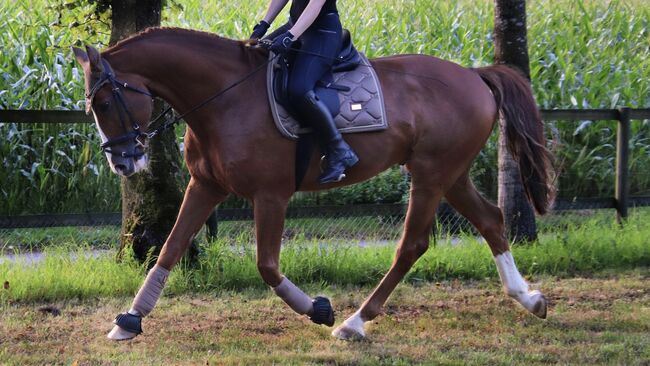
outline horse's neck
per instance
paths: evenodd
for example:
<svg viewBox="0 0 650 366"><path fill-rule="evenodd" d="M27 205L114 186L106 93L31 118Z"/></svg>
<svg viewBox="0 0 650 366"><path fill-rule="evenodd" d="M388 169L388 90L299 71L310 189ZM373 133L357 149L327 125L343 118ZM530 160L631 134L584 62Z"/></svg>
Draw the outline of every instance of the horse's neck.
<svg viewBox="0 0 650 366"><path fill-rule="evenodd" d="M152 92L168 102L173 107L181 113L189 110L231 84L254 67L245 51L235 42L225 39L206 46L206 42L180 42L174 39L167 42L140 42L131 44L118 52L107 55L115 70L138 75L144 78L147 85ZM192 117L186 120L191 125Z"/></svg>

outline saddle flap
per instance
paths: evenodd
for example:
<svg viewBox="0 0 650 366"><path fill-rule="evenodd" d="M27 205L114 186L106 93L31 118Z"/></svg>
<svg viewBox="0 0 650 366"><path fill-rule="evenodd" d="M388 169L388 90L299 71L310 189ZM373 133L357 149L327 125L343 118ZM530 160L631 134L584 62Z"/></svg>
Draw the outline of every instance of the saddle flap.
<svg viewBox="0 0 650 366"><path fill-rule="evenodd" d="M370 62L362 54L358 53L361 60L355 70L334 73L330 82L346 87L347 90L338 90L330 88L316 88L316 92L326 103L332 111L337 126L341 133L364 132L382 130L388 127L383 97L379 80ZM299 122L291 116L290 104L285 102L284 91L278 90L288 79L275 81L274 76L283 69L277 62L269 63L267 71L267 91L274 121L281 134L291 139L298 139L299 135L311 132L309 129L303 128ZM336 105L340 108L332 108L329 104ZM285 78L289 74L285 72L281 78ZM268 57L275 57L272 53Z"/></svg>

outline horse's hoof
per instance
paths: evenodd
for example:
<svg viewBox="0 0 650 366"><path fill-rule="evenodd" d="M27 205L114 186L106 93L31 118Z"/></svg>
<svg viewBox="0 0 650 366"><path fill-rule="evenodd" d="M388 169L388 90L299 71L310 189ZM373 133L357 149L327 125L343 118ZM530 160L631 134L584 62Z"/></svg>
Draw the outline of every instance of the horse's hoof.
<svg viewBox="0 0 650 366"><path fill-rule="evenodd" d="M364 339L365 335L363 329L357 329L348 325L344 322L332 332L332 336L333 336L341 340L352 341Z"/></svg>
<svg viewBox="0 0 650 366"><path fill-rule="evenodd" d="M112 340L119 341L127 340L132 339L138 335L137 333L127 331L121 328L117 325L115 325L112 330L108 333L107 338Z"/></svg>
<svg viewBox="0 0 650 366"><path fill-rule="evenodd" d="M365 337L364 326L364 321L361 317L359 312L357 312L344 321L343 323L332 332L332 335L337 338L343 340L360 340Z"/></svg>
<svg viewBox="0 0 650 366"><path fill-rule="evenodd" d="M142 317L138 315L131 314L127 312L118 314L113 322L115 325L113 329L109 333L107 337L113 340L124 340L131 339L138 335L142 333L141 323Z"/></svg>
<svg viewBox="0 0 650 366"><path fill-rule="evenodd" d="M335 321L334 312L330 302L326 297L318 296L313 299L313 313L310 318L314 323L319 324L323 324L330 327L334 325Z"/></svg>
<svg viewBox="0 0 650 366"><path fill-rule="evenodd" d="M547 316L547 301L544 295L539 291L531 291L530 295L532 306L529 310L536 316L545 320Z"/></svg>

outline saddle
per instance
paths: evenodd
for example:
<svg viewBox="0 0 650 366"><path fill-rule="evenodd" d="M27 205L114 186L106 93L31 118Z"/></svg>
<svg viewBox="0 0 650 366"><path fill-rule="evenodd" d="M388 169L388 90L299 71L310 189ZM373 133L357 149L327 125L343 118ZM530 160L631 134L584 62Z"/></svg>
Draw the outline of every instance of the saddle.
<svg viewBox="0 0 650 366"><path fill-rule="evenodd" d="M326 105L334 117L335 122L341 133L364 132L386 129L388 127L383 98L378 78L368 59L353 46L349 30L344 30L342 34L342 47L332 67L332 71L328 73L318 82L315 91L318 96ZM275 123L281 133L285 136L292 139L298 139L299 135L310 133L311 129L303 127L300 122L293 117L292 107L288 101L289 66L295 56L296 52L291 52L286 59L281 57L269 64L267 75L267 90ZM275 56L271 53L269 57Z"/></svg>

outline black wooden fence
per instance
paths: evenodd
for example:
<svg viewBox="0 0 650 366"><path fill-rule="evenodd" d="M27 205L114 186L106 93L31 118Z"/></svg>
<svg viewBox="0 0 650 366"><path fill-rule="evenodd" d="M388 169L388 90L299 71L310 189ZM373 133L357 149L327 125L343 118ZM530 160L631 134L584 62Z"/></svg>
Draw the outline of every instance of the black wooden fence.
<svg viewBox="0 0 650 366"><path fill-rule="evenodd" d="M609 120L618 121L616 163L615 194L613 198L562 200L556 202L554 210L559 211L581 209L594 209L613 208L617 210L618 220L625 219L629 206L650 206L650 197L629 197L628 167L630 128L631 120L650 119L650 108L642 109L618 108L620 109L558 110L541 110L543 120ZM87 213L85 214L56 214L13 216L0 216L0 229L38 227L120 225L121 215L117 213ZM343 217L351 217L369 215L381 215L394 216L403 215L406 208L403 204L392 204L388 205L364 205L340 207L298 207L290 208L287 213L287 218L298 218L321 217L331 215ZM0 110L0 122L27 123L93 123L92 118L81 111L23 110ZM219 221L252 219L251 209L219 209L216 217ZM451 208L442 204L439 212L441 216L450 215Z"/></svg>

